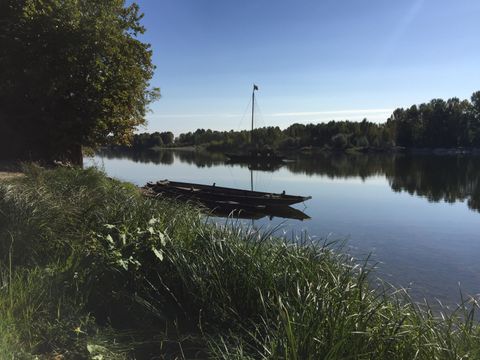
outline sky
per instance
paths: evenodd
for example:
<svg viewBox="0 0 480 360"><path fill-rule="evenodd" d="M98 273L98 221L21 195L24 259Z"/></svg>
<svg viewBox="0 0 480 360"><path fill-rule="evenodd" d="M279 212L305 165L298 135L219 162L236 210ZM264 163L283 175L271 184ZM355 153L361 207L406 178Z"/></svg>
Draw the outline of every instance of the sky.
<svg viewBox="0 0 480 360"><path fill-rule="evenodd" d="M249 128L252 85L257 83L259 90L256 94L256 126L278 126L285 128L294 123L315 123L336 120L358 121L364 118L374 122L385 122L395 108L426 102L434 98L469 98L474 91L480 90L480 0L474 0L227 0L138 0L138 4L145 15L142 21L147 30L141 39L151 44L156 71L151 84L161 89L162 98L151 105L151 112L147 115L148 125L139 131L172 131L177 134L201 128L219 130L239 130Z"/></svg>

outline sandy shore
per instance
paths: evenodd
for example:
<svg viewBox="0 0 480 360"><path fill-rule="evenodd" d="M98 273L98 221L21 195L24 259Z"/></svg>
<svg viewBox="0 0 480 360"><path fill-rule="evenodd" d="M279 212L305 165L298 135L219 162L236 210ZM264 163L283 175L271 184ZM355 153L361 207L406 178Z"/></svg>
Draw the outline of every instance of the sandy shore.
<svg viewBox="0 0 480 360"><path fill-rule="evenodd" d="M18 172L4 172L0 171L0 180L6 180L14 178L22 175L22 173Z"/></svg>
<svg viewBox="0 0 480 360"><path fill-rule="evenodd" d="M5 161L0 161L0 180L2 180L14 178L22 175L21 168L21 167L18 163L14 163Z"/></svg>

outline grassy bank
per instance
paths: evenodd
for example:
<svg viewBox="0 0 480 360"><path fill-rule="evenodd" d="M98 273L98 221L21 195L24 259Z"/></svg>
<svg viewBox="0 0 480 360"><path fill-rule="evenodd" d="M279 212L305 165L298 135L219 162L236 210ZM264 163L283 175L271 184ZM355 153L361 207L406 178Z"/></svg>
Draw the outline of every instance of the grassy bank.
<svg viewBox="0 0 480 360"><path fill-rule="evenodd" d="M437 318L427 309L420 309L402 295L372 289L369 269L325 245L315 245L303 240L289 242L235 226L220 227L209 224L197 208L166 201L144 199L132 185L108 179L96 170L45 170L29 166L26 176L0 183L0 359L33 359L35 354L41 359L147 359L154 358L181 359L209 358L226 359L475 359L480 357L479 326L473 321L475 304L466 304L448 317Z"/></svg>

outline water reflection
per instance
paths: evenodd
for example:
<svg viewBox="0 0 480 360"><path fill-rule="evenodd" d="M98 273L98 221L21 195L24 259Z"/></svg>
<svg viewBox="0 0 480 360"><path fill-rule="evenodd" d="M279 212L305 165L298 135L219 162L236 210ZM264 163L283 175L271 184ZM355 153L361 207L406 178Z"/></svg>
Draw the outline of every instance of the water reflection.
<svg viewBox="0 0 480 360"><path fill-rule="evenodd" d="M303 173L309 175L317 174L327 176L331 178L343 178L358 177L364 180L371 176L385 175L393 191L398 192L404 191L416 196L424 197L433 202L444 201L450 203L466 200L469 208L480 212L480 156L449 156L394 154L390 155L370 154L353 155L338 154L329 156L323 155L312 157L298 157L297 161L285 165L293 173Z"/></svg>
<svg viewBox="0 0 480 360"><path fill-rule="evenodd" d="M259 220L263 218L267 218L271 220L274 218L291 219L302 221L310 219L310 217L301 210L288 206L262 207L248 206L244 206L236 204L228 205L224 204L220 206L218 203L212 202L211 203L203 202L202 205L206 207L206 213L218 217L240 219Z"/></svg>
<svg viewBox="0 0 480 360"><path fill-rule="evenodd" d="M315 154L317 155L291 157L291 161L287 161L282 167L295 174L304 174L309 176L318 175L326 176L333 179L338 178L359 178L363 180L375 176L385 176L392 190L396 192L407 192L412 195L423 197L432 202L444 201L450 203L461 201L466 201L470 209L480 212L480 156L448 156L426 155L384 154ZM193 151L158 151L144 152L103 150L99 155L111 159L123 158L142 163L164 164L169 165L177 161L194 165L200 168L227 165L226 158L221 154ZM251 170L275 172L279 170L281 166L277 164L276 166L254 166ZM247 165L239 165L243 167L250 167Z"/></svg>
<svg viewBox="0 0 480 360"><path fill-rule="evenodd" d="M458 201L467 201L469 208L480 212L480 157L476 156L462 157L464 156L417 156L415 157L401 157L396 159L393 172L386 173L391 188L395 191L406 191L412 195L426 197L429 201L436 202L443 201L451 203Z"/></svg>
<svg viewBox="0 0 480 360"><path fill-rule="evenodd" d="M202 151L174 150L150 151L136 151L125 149L117 149L113 150L109 149L103 149L98 152L99 156L109 159L126 159L141 163L148 163L170 165L174 163L175 159L181 162L197 166L202 168L216 166L225 164L226 158L221 154Z"/></svg>
<svg viewBox="0 0 480 360"><path fill-rule="evenodd" d="M319 175L326 176L333 179L338 178L351 178L355 177L364 180L369 177L386 174L393 167L396 160L400 155L395 154L391 155L369 154L354 154L350 155L342 153L337 153L333 154L320 154L308 156L298 156L294 158L294 161L285 163L290 172L311 175Z"/></svg>

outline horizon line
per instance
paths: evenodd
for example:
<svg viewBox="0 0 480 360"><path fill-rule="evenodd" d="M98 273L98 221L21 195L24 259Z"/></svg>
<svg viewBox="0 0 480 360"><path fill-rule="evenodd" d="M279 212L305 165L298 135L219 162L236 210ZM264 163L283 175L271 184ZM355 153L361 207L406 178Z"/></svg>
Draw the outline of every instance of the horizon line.
<svg viewBox="0 0 480 360"><path fill-rule="evenodd" d="M285 112L264 114L263 117L274 117L297 116L311 116L320 115L343 114L376 114L392 112L395 110L391 108L384 108L382 109L356 109L346 110L348 109L340 110L318 111L290 112ZM154 114L148 117L153 119L156 118L190 118L207 117L236 117L243 116L240 114L227 113L225 114L218 114L198 113L196 114Z"/></svg>

